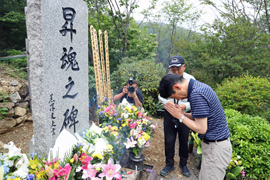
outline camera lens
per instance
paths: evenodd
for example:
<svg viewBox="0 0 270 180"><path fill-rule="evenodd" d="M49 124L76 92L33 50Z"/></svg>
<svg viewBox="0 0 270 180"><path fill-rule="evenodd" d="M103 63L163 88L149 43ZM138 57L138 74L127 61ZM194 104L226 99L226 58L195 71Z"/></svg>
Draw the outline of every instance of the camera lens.
<svg viewBox="0 0 270 180"><path fill-rule="evenodd" d="M135 88L133 86L129 86L128 89L128 90L132 95L135 91Z"/></svg>

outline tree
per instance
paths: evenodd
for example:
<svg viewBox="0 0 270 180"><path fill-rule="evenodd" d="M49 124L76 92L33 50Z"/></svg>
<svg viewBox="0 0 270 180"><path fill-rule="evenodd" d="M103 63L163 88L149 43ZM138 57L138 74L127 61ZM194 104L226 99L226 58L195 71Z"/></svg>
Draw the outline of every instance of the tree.
<svg viewBox="0 0 270 180"><path fill-rule="evenodd" d="M111 11L107 2L103 1L98 3L88 4L89 9L89 26L92 24L97 31L101 29L103 33L106 30L109 36L109 50L110 66L111 72L116 70L119 62L123 57L123 48L125 49L124 54L129 57L135 56L139 59L143 59L148 57L152 57L155 55L154 52L156 46L156 42L154 40L155 35L147 33L146 29L138 27L138 25L131 16L129 19L127 28L125 31L125 35L124 42L120 35L119 37L119 32L115 25L115 22L122 29L121 19L122 17L123 22L126 22L125 14L122 14L121 13L121 18L119 14L112 16ZM96 5L101 8L95 8ZM91 3L89 0L87 3ZM99 9L99 12L96 10ZM99 14L99 16L96 15ZM90 53L91 49L90 47Z"/></svg>
<svg viewBox="0 0 270 180"><path fill-rule="evenodd" d="M187 0L173 0L169 1L165 1L165 4L163 9L162 10L164 17L168 23L169 25L169 32L171 33L170 38L170 45L169 54L172 54L173 50L174 52L173 41L175 37L176 30L179 26L183 25L184 22L188 22L188 21L192 22L197 20L198 19L200 15L200 11L197 11L195 7L191 4L190 3L189 5Z"/></svg>
<svg viewBox="0 0 270 180"><path fill-rule="evenodd" d="M261 32L270 33L270 20L269 13L270 1L268 0L227 0L223 0L215 1L215 4L213 1L207 0L200 0L204 3L210 5L216 9L220 14L223 18L228 18L231 20L237 19L241 18L242 21L248 21L252 23L258 27L261 31Z"/></svg>
<svg viewBox="0 0 270 180"><path fill-rule="evenodd" d="M26 0L9 0L11 1L4 0L0 0L1 7L0 8L0 53L2 53L2 56L5 56L7 51L12 49L21 50L25 49L26 28L25 19L24 8L26 5Z"/></svg>

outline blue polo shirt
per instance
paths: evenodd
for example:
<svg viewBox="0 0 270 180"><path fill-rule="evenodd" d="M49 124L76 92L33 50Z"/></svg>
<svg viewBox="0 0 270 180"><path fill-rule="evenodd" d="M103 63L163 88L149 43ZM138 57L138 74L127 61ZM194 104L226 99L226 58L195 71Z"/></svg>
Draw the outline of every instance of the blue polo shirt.
<svg viewBox="0 0 270 180"><path fill-rule="evenodd" d="M195 80L191 79L190 80L188 88L188 101L190 102L192 117L193 115L193 119L198 118L203 118L207 117L207 126L208 126L206 134L203 135L199 134L199 138L205 138L209 140L218 140L225 139L230 137L230 133L228 127L224 111L222 106L216 94L211 87L205 84Z"/></svg>

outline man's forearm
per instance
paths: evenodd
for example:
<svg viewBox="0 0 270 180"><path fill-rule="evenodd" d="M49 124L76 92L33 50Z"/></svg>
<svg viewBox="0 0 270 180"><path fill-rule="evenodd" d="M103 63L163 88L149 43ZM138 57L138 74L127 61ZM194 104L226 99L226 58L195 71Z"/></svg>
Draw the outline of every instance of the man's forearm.
<svg viewBox="0 0 270 180"><path fill-rule="evenodd" d="M142 104L139 99L137 95L135 95L134 100L136 106L142 107Z"/></svg>
<svg viewBox="0 0 270 180"><path fill-rule="evenodd" d="M207 118L196 118L194 122L194 120L189 118L186 116L183 120L183 124L184 124L191 129L196 132L200 134L205 134L207 130Z"/></svg>
<svg viewBox="0 0 270 180"><path fill-rule="evenodd" d="M122 97L122 96L126 94L122 92L123 93L118 94L113 97L113 101L115 102L119 101Z"/></svg>
<svg viewBox="0 0 270 180"><path fill-rule="evenodd" d="M193 118L191 113L184 113L185 116L192 120Z"/></svg>

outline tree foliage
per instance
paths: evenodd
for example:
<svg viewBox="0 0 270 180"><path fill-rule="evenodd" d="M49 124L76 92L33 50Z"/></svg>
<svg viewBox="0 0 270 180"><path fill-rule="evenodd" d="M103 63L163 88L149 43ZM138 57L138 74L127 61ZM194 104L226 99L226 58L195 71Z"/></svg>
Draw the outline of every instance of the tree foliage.
<svg viewBox="0 0 270 180"><path fill-rule="evenodd" d="M217 86L216 92L222 104L223 108L239 110L242 113L248 114L254 116L260 116L266 119L270 122L270 116L269 118L270 110L270 83L269 79L265 78L258 77L254 77L250 75L246 75L239 77L234 77L229 79L225 79L222 84Z"/></svg>
<svg viewBox="0 0 270 180"><path fill-rule="evenodd" d="M25 19L24 8L26 5L26 0L0 0L1 7L0 8L0 56L4 56L7 55L7 51L13 49L20 50L24 50L25 48L26 28Z"/></svg>
<svg viewBox="0 0 270 180"><path fill-rule="evenodd" d="M270 164L270 158L269 154L270 146L269 140L270 136L270 124L264 119L260 117L256 116L252 116L245 114L243 114L235 110L231 109L226 109L225 114L227 119L228 125L231 135L230 139L232 143L233 152L241 157L241 165L244 167L247 179L270 179L270 170L269 168Z"/></svg>
<svg viewBox="0 0 270 180"><path fill-rule="evenodd" d="M139 87L144 95L144 99L143 106L150 114L154 116L158 115L158 110L162 109L163 105L158 102L158 89L159 82L161 78L165 73L165 69L161 63L155 64L154 59L148 58L150 59L139 60L135 57L130 58L124 58L118 66L118 70L112 73L111 80L112 87L116 93L121 87L125 86L127 81L129 77L134 77L138 82Z"/></svg>

